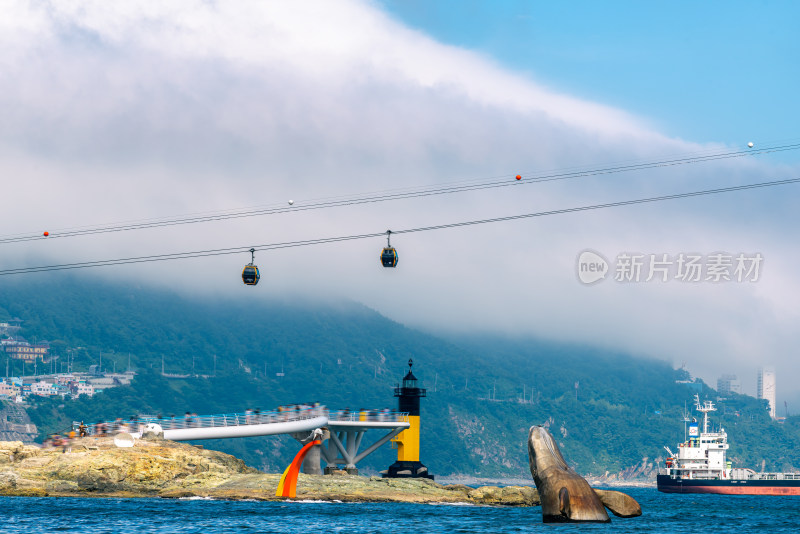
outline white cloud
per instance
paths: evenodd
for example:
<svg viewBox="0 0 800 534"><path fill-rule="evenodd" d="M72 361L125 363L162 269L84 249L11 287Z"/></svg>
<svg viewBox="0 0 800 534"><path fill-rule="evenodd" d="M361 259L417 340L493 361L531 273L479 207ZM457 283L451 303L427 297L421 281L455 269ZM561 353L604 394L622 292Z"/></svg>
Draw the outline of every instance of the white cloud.
<svg viewBox="0 0 800 534"><path fill-rule="evenodd" d="M58 2L33 4L9 1L2 6L0 97L0 172L15 179L5 187L15 198L0 215L5 234L285 202L456 181L640 161L721 148L667 138L628 113L551 91L472 52L437 43L363 2ZM732 367L742 374L768 352L778 369L789 369L795 323L796 261L786 229L796 222L787 189L753 192L395 237L401 264L393 273L378 267L381 239L257 254L266 274L255 292L346 294L406 323L433 328L498 330L602 344L683 362L709 380ZM3 263L9 266L215 248L407 228L568 207L782 177L789 171L748 160L735 160L456 195L175 228L4 246ZM651 253L762 251L767 261L763 280L751 286L604 285L588 288L576 282L574 257L587 246L610 256L627 250ZM135 266L97 271L98 275L183 284L187 289L254 294L237 281L245 256Z"/></svg>

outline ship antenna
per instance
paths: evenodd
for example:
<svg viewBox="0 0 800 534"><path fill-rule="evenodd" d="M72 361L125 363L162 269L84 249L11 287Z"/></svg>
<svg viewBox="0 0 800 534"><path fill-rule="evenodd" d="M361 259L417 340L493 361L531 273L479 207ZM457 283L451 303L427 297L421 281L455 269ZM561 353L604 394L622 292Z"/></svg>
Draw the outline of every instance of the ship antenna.
<svg viewBox="0 0 800 534"><path fill-rule="evenodd" d="M699 395L695 395L696 405L697 411L702 412L704 415L703 433L708 433L708 412L717 410L714 406L712 401L705 401L703 405L701 405L699 399Z"/></svg>

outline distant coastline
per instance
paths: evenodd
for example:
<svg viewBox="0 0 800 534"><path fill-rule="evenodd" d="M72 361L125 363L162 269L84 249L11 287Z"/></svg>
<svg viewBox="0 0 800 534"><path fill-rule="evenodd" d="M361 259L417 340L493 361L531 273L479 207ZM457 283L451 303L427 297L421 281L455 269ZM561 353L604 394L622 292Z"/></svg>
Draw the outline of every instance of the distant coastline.
<svg viewBox="0 0 800 534"><path fill-rule="evenodd" d="M462 484L468 486L475 487L491 485L494 486L533 486L533 479L520 477L474 477L466 475L453 475L449 476L440 476L435 480L442 484ZM656 484L654 480L644 478L624 480L609 480L603 477L583 476L592 487L604 487L623 488L627 487L648 488L655 488Z"/></svg>

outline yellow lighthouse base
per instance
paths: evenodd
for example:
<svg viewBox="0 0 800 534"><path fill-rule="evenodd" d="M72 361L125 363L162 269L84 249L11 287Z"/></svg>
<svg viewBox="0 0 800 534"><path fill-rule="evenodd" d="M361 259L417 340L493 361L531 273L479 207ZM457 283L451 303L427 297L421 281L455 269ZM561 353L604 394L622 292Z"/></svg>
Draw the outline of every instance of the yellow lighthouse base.
<svg viewBox="0 0 800 534"><path fill-rule="evenodd" d="M397 461L389 467L389 469L381 473L384 478L425 478L432 479L435 477L428 473L427 467L419 461L420 451L419 443L420 429L420 416L409 416L408 420L410 427L406 429L393 439L393 446L396 447L398 452Z"/></svg>

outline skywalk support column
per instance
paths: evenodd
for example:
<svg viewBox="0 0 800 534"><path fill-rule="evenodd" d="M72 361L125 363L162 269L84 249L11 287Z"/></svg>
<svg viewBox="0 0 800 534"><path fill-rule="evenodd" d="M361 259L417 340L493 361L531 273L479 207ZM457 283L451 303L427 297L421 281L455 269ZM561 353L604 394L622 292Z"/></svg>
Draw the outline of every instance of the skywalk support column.
<svg viewBox="0 0 800 534"><path fill-rule="evenodd" d="M319 475L323 474L321 466L321 450L322 444L310 448L306 454L302 466L302 473L309 474ZM323 442L328 439L330 435L327 429L318 429L311 432L297 433L293 433L292 437L304 445L314 440L319 440Z"/></svg>
<svg viewBox="0 0 800 534"><path fill-rule="evenodd" d="M412 371L413 362L410 358L408 362L409 369L402 382L402 387L396 387L394 396L398 398L398 411L408 413L408 420L410 427L403 431L393 440L397 446L398 454L397 461L389 467L387 471L382 472L382 476L388 478L425 478L434 479L433 475L429 474L426 466L419 461L420 451L420 398L426 397L426 389L417 387L417 380Z"/></svg>
<svg viewBox="0 0 800 534"><path fill-rule="evenodd" d="M320 446L316 445L309 450L304 460L302 468L304 474L322 475Z"/></svg>

